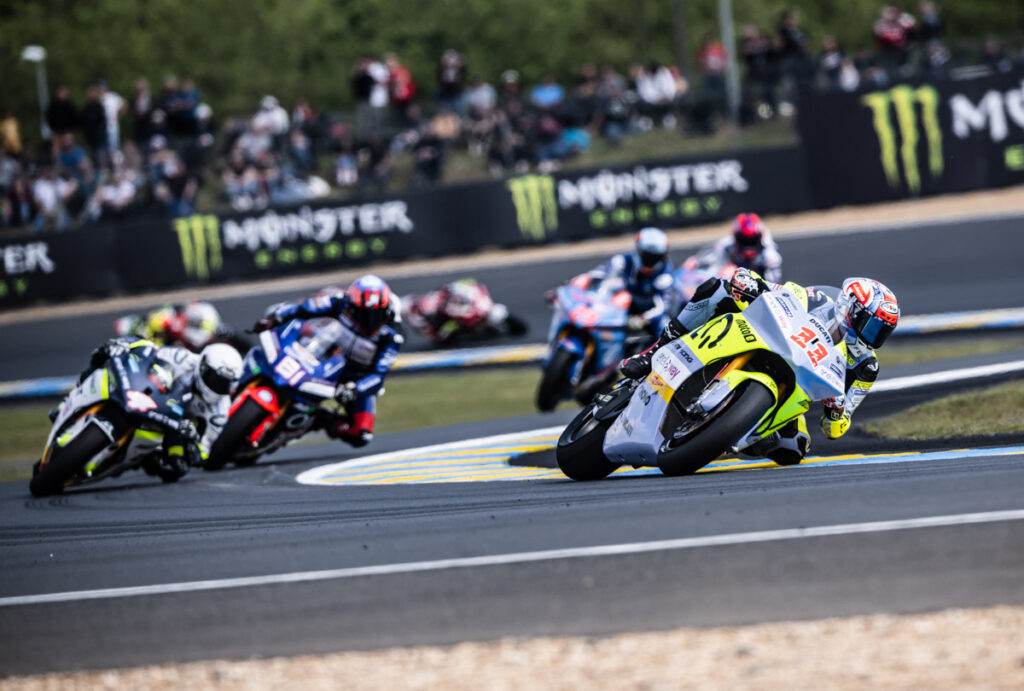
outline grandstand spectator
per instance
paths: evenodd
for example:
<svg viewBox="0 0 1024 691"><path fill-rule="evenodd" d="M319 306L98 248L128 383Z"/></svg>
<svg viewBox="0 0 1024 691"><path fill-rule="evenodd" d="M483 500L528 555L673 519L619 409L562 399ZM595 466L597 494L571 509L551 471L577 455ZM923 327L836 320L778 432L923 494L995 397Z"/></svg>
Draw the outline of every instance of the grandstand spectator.
<svg viewBox="0 0 1024 691"><path fill-rule="evenodd" d="M181 79L176 97L173 103L173 108L168 113L169 124L172 132L177 136L193 136L197 134L199 121L198 110L201 103L200 93L193 80L190 76L186 75Z"/></svg>
<svg viewBox="0 0 1024 691"><path fill-rule="evenodd" d="M261 99L259 111L251 119L249 128L252 138L249 144L251 158L255 159L268 150L278 151L282 149L289 129L289 120L287 112L280 105L276 97L267 94Z"/></svg>
<svg viewBox="0 0 1024 691"><path fill-rule="evenodd" d="M45 114L45 120L51 131L54 151L59 145L62 135L73 132L79 127L79 117L78 110L70 98L70 91L66 85L58 86L49 102Z"/></svg>
<svg viewBox="0 0 1024 691"><path fill-rule="evenodd" d="M641 113L655 122L659 123L666 129L673 129L676 123L675 112L677 94L675 77L669 68L660 62L652 62L645 68L641 68L636 78L636 87Z"/></svg>
<svg viewBox="0 0 1024 691"><path fill-rule="evenodd" d="M120 119L127 109L127 103L119 94L109 89L106 81L101 79L97 83L101 102L105 117L107 140L107 149L109 153L111 167L118 165L120 161Z"/></svg>
<svg viewBox="0 0 1024 691"><path fill-rule="evenodd" d="M383 134L381 130L371 130L356 149L356 157L359 167L359 192L374 192L381 194L386 193L390 179L394 160L391 150L391 139Z"/></svg>
<svg viewBox="0 0 1024 691"><path fill-rule="evenodd" d="M531 89L529 98L532 105L539 110L545 112L552 112L564 103L565 93L564 89L556 80L553 74L547 73L542 78L540 82Z"/></svg>
<svg viewBox="0 0 1024 691"><path fill-rule="evenodd" d="M872 28L879 56L880 66L885 70L890 81L902 76L903 68L907 64L909 44L916 22L912 16L902 11L898 5L886 5L881 10L880 16Z"/></svg>
<svg viewBox="0 0 1024 691"><path fill-rule="evenodd" d="M357 59L353 66L350 81L353 95L356 101L355 123L357 136L367 136L370 131L384 129L387 125L387 108L389 100L388 87L389 75L388 68L380 61L371 55L364 55Z"/></svg>
<svg viewBox="0 0 1024 691"><path fill-rule="evenodd" d="M746 86L751 99L767 107L766 116L773 117L777 110L777 91L779 76L777 55L770 40L758 29L750 24L743 28L740 52L746 68Z"/></svg>
<svg viewBox="0 0 1024 691"><path fill-rule="evenodd" d="M22 150L22 142L20 128L18 121L9 108L3 106L0 110L0 150L9 156L17 158L21 156Z"/></svg>
<svg viewBox="0 0 1024 691"><path fill-rule="evenodd" d="M31 223L36 213L36 203L32 193L32 180L28 170L21 170L14 159L6 158L5 168L13 163L13 178L3 200L0 224L4 227L14 227L27 225Z"/></svg>
<svg viewBox="0 0 1024 691"><path fill-rule="evenodd" d="M100 186L89 202L86 212L87 218L93 222L97 221L101 218L122 220L130 213L136 200L136 189L130 178L130 174L124 169L118 169L105 184Z"/></svg>
<svg viewBox="0 0 1024 691"><path fill-rule="evenodd" d="M408 125L407 110L414 102L417 93L416 84L410 69L400 61L396 53L386 53L384 62L388 72L388 84L390 103L396 115L396 122L401 126Z"/></svg>
<svg viewBox="0 0 1024 691"><path fill-rule="evenodd" d="M818 59L819 69L824 87L831 90L839 89L844 56L835 39L832 35L825 35L822 39L822 51Z"/></svg>
<svg viewBox="0 0 1024 691"><path fill-rule="evenodd" d="M415 169L413 179L413 186L422 186L436 184L441 181L443 174L445 151L447 143L443 134L444 127L439 120L425 120L419 126L412 149L415 161Z"/></svg>
<svg viewBox="0 0 1024 691"><path fill-rule="evenodd" d="M697 61L701 72L703 89L702 98L704 104L712 113L725 111L725 76L728 59L728 55L723 45L710 33L706 33L697 55Z"/></svg>
<svg viewBox="0 0 1024 691"><path fill-rule="evenodd" d="M1001 73L1008 72L1013 69L1013 62L1007 54L999 40L993 37L989 37L984 41L981 56L981 63L989 68L994 72Z"/></svg>
<svg viewBox="0 0 1024 691"><path fill-rule="evenodd" d="M50 166L43 166L32 183L31 190L31 195L36 207L35 216L33 222L33 230L37 232L50 229L63 230L70 226L71 219L65 207L65 200L74 191L71 183L56 175L54 168Z"/></svg>
<svg viewBox="0 0 1024 691"><path fill-rule="evenodd" d="M148 80L141 76L135 81L133 93L129 106L130 117L132 124L132 139L139 148L145 148L153 133L151 123L152 116L154 111L154 103Z"/></svg>
<svg viewBox="0 0 1024 691"><path fill-rule="evenodd" d="M151 150L147 161L149 182L152 194L164 215L172 217L190 215L194 210L195 197L198 190L198 180L194 175L190 174L183 160L174 150L169 148L168 143L162 136L155 136L151 144Z"/></svg>
<svg viewBox="0 0 1024 691"><path fill-rule="evenodd" d="M462 97L464 91L467 74L467 68L461 55L455 49L446 49L442 55L438 65L437 76L438 87L436 98L439 108L461 113L463 108Z"/></svg>
<svg viewBox="0 0 1024 691"><path fill-rule="evenodd" d="M843 59L840 69L838 81L838 85L841 90L848 92L852 92L858 89L861 80L859 71L851 58L847 57Z"/></svg>
<svg viewBox="0 0 1024 691"><path fill-rule="evenodd" d="M916 37L925 46L934 41L938 41L942 39L943 24L937 9L934 3L928 0L922 0L919 4L919 19L916 26Z"/></svg>
<svg viewBox="0 0 1024 691"><path fill-rule="evenodd" d="M265 202L265 197L262 193L258 172L255 166L247 159L242 146L234 146L229 155L228 160L221 173L221 180L224 186L225 195L232 208L239 211L244 211L261 206L260 202Z"/></svg>
<svg viewBox="0 0 1024 691"><path fill-rule="evenodd" d="M109 158L109 140L107 134L106 113L100 100L101 96L99 88L95 85L90 85L86 91L86 100L79 115L83 138L95 167L100 168Z"/></svg>
<svg viewBox="0 0 1024 691"><path fill-rule="evenodd" d="M599 91L600 83L596 66L592 63L586 62L581 65L580 74L571 88L567 100L566 117L575 127L590 128L595 124L600 107L600 100Z"/></svg>
<svg viewBox="0 0 1024 691"><path fill-rule="evenodd" d="M495 115L497 103L497 93L492 85L484 81L481 75L475 73L470 79L469 87L466 91L464 97L465 102L467 143L471 153L481 154L488 148L495 125Z"/></svg>

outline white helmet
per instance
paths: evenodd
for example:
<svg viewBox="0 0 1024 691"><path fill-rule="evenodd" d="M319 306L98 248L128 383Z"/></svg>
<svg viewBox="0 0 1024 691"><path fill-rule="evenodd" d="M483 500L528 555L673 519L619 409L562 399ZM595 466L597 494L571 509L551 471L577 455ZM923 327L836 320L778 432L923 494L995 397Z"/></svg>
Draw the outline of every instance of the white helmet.
<svg viewBox="0 0 1024 691"><path fill-rule="evenodd" d="M190 350L197 353L216 336L222 325L222 320L218 311L211 303L203 301L194 301L187 304L184 309L186 325L182 335L182 339Z"/></svg>
<svg viewBox="0 0 1024 691"><path fill-rule="evenodd" d="M194 383L194 388L201 398L209 404L214 405L223 396L229 395L242 374L243 365L241 356L234 347L223 343L216 343L205 347L200 354L199 370Z"/></svg>
<svg viewBox="0 0 1024 691"><path fill-rule="evenodd" d="M639 272L646 274L661 272L664 268L668 250L668 240L666 235L662 230L652 227L645 227L637 233L635 241L635 251Z"/></svg>

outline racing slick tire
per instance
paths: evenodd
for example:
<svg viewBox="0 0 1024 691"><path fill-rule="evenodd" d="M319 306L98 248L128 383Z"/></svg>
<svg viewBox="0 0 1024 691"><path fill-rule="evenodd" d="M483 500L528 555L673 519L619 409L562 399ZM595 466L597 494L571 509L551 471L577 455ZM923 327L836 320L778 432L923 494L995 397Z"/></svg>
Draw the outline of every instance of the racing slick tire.
<svg viewBox="0 0 1024 691"><path fill-rule="evenodd" d="M260 405L251 400L246 400L230 417L224 428L211 447L209 457L203 464L204 470L220 470L229 462L233 462L238 466L250 465L256 461L257 454L238 456L239 451L246 446L246 438L253 430L268 414Z"/></svg>
<svg viewBox="0 0 1024 691"><path fill-rule="evenodd" d="M623 382L600 401L586 406L569 424L560 436L556 449L556 457L559 467L566 476L576 481L591 481L605 478L617 469L620 465L610 461L603 452L603 445L606 433L630 400L634 387L629 386L629 382Z"/></svg>
<svg viewBox="0 0 1024 691"><path fill-rule="evenodd" d="M565 394L571 389L570 374L577 356L569 351L558 348L543 371L536 398L537 407L542 412L552 412L565 397Z"/></svg>
<svg viewBox="0 0 1024 691"><path fill-rule="evenodd" d="M55 446L51 452L49 461L44 465L40 465L29 484L30 493L38 497L62 493L66 482L74 475L74 473L111 442L103 431L93 424L89 424L68 446L62 447Z"/></svg>
<svg viewBox="0 0 1024 691"><path fill-rule="evenodd" d="M658 465L664 475L673 476L693 474L722 454L749 432L774 404L774 397L767 387L756 381L749 381L732 393L719 412L679 439L672 435L667 435L658 453Z"/></svg>

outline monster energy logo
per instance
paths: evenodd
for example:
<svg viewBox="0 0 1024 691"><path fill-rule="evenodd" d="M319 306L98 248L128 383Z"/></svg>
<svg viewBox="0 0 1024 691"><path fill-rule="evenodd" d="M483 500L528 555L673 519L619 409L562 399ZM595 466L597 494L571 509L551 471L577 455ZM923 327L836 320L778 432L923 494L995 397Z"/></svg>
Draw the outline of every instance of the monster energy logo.
<svg viewBox="0 0 1024 691"><path fill-rule="evenodd" d="M903 85L885 91L866 94L861 101L872 110L874 128L879 141L881 162L889 187L898 188L901 182L897 157L897 140L890 114L891 109L895 112L900 135L899 156L902 160L907 187L916 195L921 189L921 176L918 165L917 152L920 138L917 117L919 111L928 149L929 172L933 178L940 176L944 168L942 145L942 135L938 117L939 94L934 87L926 85L915 88Z"/></svg>
<svg viewBox="0 0 1024 691"><path fill-rule="evenodd" d="M508 180L506 184L511 193L516 212L517 222L520 232L526 239L543 240L549 231L555 231L558 226L558 210L555 191L554 179L547 175L527 175Z"/></svg>
<svg viewBox="0 0 1024 691"><path fill-rule="evenodd" d="M222 270L223 262L219 222L215 215L197 215L175 219L174 225L182 255L183 266L188 277L202 281L209 280L211 273Z"/></svg>

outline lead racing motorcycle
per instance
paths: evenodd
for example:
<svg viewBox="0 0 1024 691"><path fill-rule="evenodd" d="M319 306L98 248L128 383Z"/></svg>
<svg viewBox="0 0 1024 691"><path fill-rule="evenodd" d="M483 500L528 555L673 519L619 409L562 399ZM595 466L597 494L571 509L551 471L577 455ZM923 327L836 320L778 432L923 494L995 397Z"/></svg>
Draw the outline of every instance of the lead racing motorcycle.
<svg viewBox="0 0 1024 691"><path fill-rule="evenodd" d="M59 408L39 462L35 465L29 487L33 495L43 496L62 492L64 488L94 483L142 466L151 454L159 453L166 432L179 433L193 423L184 417L183 405L192 394L175 385L170 367L158 358L156 347L149 346L112 357L105 366L94 370L69 393ZM166 481L176 481L178 475L160 475Z"/></svg>
<svg viewBox="0 0 1024 691"><path fill-rule="evenodd" d="M806 311L806 293L793 283L784 289L761 294L744 312L725 314L656 351L651 372L643 381L623 380L582 410L561 434L556 451L559 468L574 480L593 480L605 477L621 466L656 466L666 475L692 474L725 452L740 452L806 412L812 402L843 394L845 381L845 361L822 323Z"/></svg>

